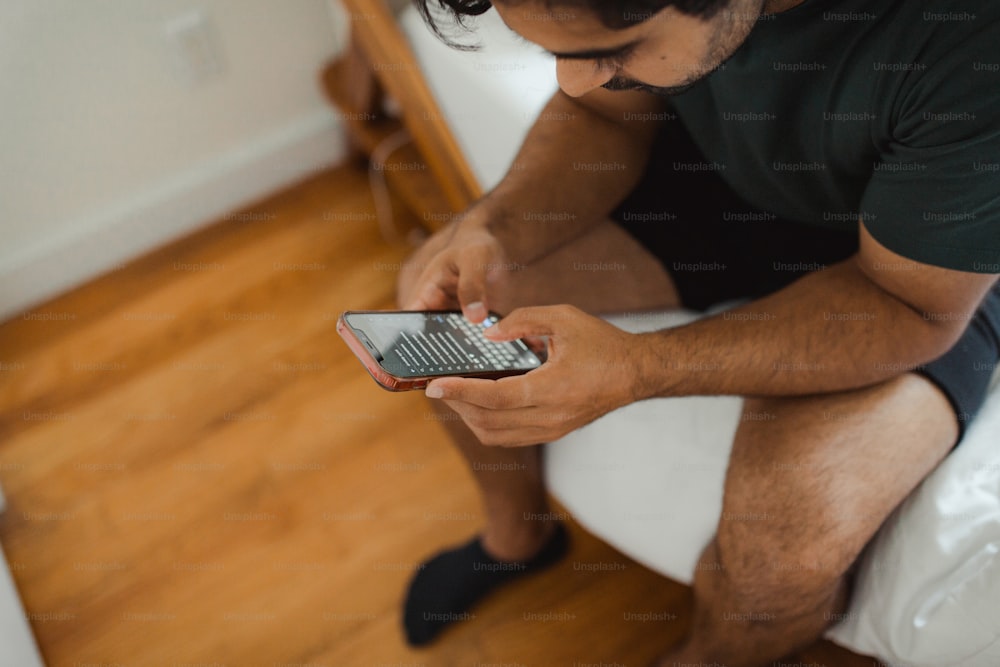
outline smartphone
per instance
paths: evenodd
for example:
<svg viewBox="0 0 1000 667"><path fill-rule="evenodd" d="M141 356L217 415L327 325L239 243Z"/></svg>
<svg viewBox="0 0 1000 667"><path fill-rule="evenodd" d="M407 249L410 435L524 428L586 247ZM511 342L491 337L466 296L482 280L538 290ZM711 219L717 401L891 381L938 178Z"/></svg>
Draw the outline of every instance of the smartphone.
<svg viewBox="0 0 1000 667"><path fill-rule="evenodd" d="M483 336L482 330L500 320L493 312L481 323L471 323L458 311L347 311L340 316L337 323L337 331L379 385L391 391L399 391L424 388L430 380L438 377L457 376L492 379L525 373L540 366L543 360L522 340L503 342L490 341Z"/></svg>

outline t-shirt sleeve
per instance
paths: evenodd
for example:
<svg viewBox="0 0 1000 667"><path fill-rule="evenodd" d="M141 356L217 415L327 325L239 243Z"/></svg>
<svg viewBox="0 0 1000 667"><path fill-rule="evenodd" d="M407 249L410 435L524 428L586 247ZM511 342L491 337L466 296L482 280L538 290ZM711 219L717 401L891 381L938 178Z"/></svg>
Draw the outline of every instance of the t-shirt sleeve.
<svg viewBox="0 0 1000 667"><path fill-rule="evenodd" d="M883 142L873 176L864 191L860 207L868 230L881 244L901 255L926 264L976 273L1000 273L1000 75L994 46L1000 39L1000 26L987 26L961 45L935 60L926 60L926 70L907 72L893 101L891 135Z"/></svg>

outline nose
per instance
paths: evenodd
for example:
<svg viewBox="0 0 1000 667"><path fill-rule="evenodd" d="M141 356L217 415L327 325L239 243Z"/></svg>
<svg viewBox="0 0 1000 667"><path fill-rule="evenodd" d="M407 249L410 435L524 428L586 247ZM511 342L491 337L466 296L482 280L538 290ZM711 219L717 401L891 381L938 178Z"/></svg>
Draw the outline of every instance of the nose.
<svg viewBox="0 0 1000 667"><path fill-rule="evenodd" d="M607 83L615 74L614 68L600 67L590 60L583 60L556 58L556 74L558 83L563 92L572 97L579 97Z"/></svg>

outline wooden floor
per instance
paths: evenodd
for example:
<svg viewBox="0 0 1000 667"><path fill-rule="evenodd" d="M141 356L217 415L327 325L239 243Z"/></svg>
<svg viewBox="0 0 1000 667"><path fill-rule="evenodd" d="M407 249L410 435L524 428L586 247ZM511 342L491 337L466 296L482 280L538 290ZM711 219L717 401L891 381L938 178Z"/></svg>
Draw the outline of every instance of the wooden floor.
<svg viewBox="0 0 1000 667"><path fill-rule="evenodd" d="M392 307L394 273L409 251L380 240L364 172L345 167L316 176L299 186L0 325L0 480L10 505L0 519L0 537L37 638L48 665L326 665L340 667L392 665L644 665L683 633L691 602L686 588L659 578L573 526L574 550L554 571L505 590L430 649L411 651L402 642L398 609L405 583L425 554L474 534L480 522L475 489L418 392L395 395L378 389L335 334L335 317L344 309ZM871 666L872 662L823 643L795 658L807 664ZM572 567L582 560L627 563L623 570L595 574ZM624 620L623 611L666 611L677 619L644 623Z"/></svg>

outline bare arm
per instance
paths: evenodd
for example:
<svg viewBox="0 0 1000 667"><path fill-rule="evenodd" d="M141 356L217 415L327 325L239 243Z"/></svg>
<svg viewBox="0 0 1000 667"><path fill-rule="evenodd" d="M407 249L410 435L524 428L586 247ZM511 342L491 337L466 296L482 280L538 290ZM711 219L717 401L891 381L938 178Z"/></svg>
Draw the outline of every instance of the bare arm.
<svg viewBox="0 0 1000 667"><path fill-rule="evenodd" d="M528 263L582 234L605 217L637 184L649 156L650 145L667 106L663 101L645 93L598 91L573 99L559 90L551 99L528 134L511 168L500 184L470 210L465 223L485 226L501 243L512 262Z"/></svg>
<svg viewBox="0 0 1000 667"><path fill-rule="evenodd" d="M709 395L786 396L835 392L871 385L899 375L946 352L959 337L997 276L948 270L907 260L880 245L862 226L860 253L845 262L806 276L780 291L738 309L682 327L646 334L630 334L568 305L519 308L486 332L494 340L508 340L529 335L549 335L549 359L543 366L525 375L495 380L444 377L429 384L427 395L445 399L484 444L515 446L552 441L625 404L657 396Z"/></svg>
<svg viewBox="0 0 1000 667"><path fill-rule="evenodd" d="M806 276L778 292L734 310L675 329L640 337L640 379L636 397L721 394L784 396L838 391L862 387L892 378L940 356L957 341L986 292L998 276L948 270L907 260L883 247L861 226L861 251L849 260Z"/></svg>
<svg viewBox="0 0 1000 667"><path fill-rule="evenodd" d="M420 251L425 257L419 276L401 282L400 301L407 309L443 309L460 307L470 320L481 321L490 307L490 282L506 279L504 267L510 263L528 264L583 234L604 219L638 182L643 172L659 122L667 114L664 101L640 92L612 92L599 89L579 98L572 98L559 91L554 95L529 132L513 164L501 183L463 214L458 223L431 238Z"/></svg>

